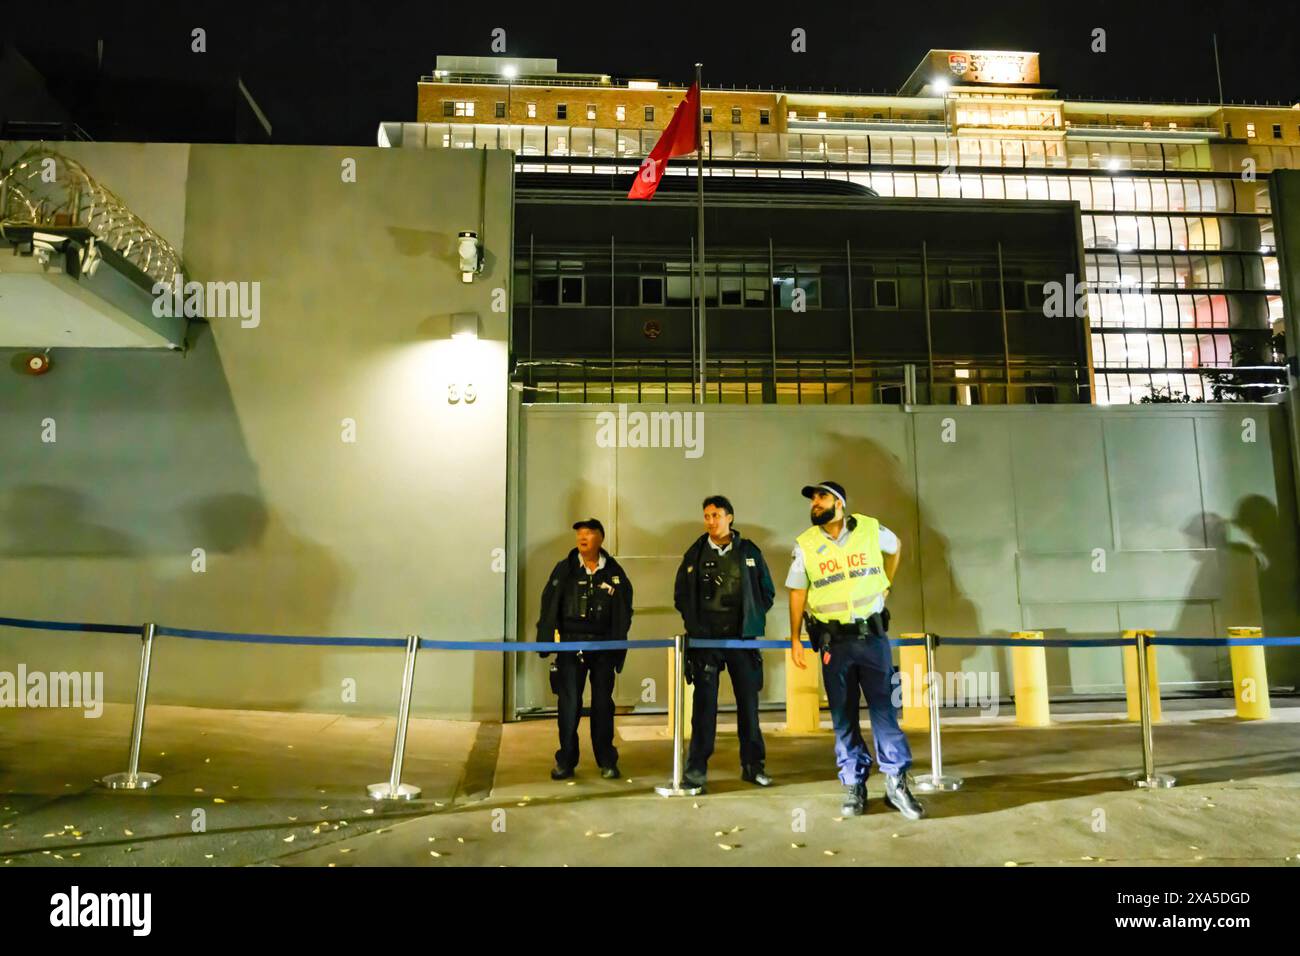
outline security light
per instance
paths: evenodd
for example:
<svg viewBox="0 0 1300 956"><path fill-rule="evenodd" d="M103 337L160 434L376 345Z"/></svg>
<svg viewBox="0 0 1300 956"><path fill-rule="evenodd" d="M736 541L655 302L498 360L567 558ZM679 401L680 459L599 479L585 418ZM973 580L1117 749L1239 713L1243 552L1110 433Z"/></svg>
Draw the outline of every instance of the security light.
<svg viewBox="0 0 1300 956"><path fill-rule="evenodd" d="M459 257L460 269L463 282L468 283L472 282L473 276L482 271L482 246L475 231L461 231L458 235L457 249Z"/></svg>

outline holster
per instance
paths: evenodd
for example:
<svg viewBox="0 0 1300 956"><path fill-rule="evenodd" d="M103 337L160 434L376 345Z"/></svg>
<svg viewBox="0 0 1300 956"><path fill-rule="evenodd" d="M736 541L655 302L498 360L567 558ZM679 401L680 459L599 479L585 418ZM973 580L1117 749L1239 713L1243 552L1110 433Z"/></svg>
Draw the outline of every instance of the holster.
<svg viewBox="0 0 1300 956"><path fill-rule="evenodd" d="M860 640L870 636L887 636L890 617L888 609L884 608L879 612L871 615L866 619L849 624L809 620L809 634L815 650L822 651L826 650L829 644L847 640ZM815 637L814 628L818 630Z"/></svg>

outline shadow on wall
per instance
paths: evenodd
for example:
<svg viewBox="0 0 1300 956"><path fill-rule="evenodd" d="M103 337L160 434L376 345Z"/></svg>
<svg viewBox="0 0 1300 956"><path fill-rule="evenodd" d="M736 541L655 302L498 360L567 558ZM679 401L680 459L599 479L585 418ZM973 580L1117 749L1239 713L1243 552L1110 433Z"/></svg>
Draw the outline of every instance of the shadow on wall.
<svg viewBox="0 0 1300 956"><path fill-rule="evenodd" d="M1250 539L1247 546L1255 560L1262 619L1259 623L1268 631L1270 624L1275 628L1300 625L1297 619L1296 595L1300 595L1300 562L1298 562L1294 527L1284 529L1282 516L1275 504L1263 496L1250 495L1239 500L1232 522Z"/></svg>
<svg viewBox="0 0 1300 956"><path fill-rule="evenodd" d="M16 557L56 557L127 556L137 552L140 546L133 536L122 530L99 523L87 496L74 488L38 483L27 483L9 487L5 496L3 508L0 512L0 531L5 536L0 553Z"/></svg>
<svg viewBox="0 0 1300 956"><path fill-rule="evenodd" d="M197 547L205 549L205 569L200 573L191 570L169 582L176 604L193 612L194 619L167 623L205 629L310 636L334 636L333 613L346 587L345 572L328 549L291 530L279 515L254 494L226 493L194 500L185 509L186 521ZM222 663L227 675L275 708L299 709L320 682L320 648L250 646L228 644ZM284 682L275 678L281 661L292 669L301 695L282 698Z"/></svg>

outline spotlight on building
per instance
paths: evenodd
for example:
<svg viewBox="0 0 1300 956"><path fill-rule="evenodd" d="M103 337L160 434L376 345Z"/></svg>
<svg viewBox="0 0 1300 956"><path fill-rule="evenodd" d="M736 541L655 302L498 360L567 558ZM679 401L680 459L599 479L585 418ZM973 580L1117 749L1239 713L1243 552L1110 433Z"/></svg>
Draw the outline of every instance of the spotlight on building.
<svg viewBox="0 0 1300 956"><path fill-rule="evenodd" d="M518 76L518 67L514 64L506 64L502 70L502 75L508 80L512 80Z"/></svg>
<svg viewBox="0 0 1300 956"><path fill-rule="evenodd" d="M1118 171L1120 167L1120 161L1116 158L1110 158L1107 162L1106 167L1108 171L1113 172Z"/></svg>
<svg viewBox="0 0 1300 956"><path fill-rule="evenodd" d="M461 231L458 235L457 249L459 258L459 265L463 283L471 283L475 274L481 272L483 263L482 246L478 239L477 233L473 231Z"/></svg>
<svg viewBox="0 0 1300 956"><path fill-rule="evenodd" d="M451 337L456 340L477 340L479 336L479 319L477 313L470 312L453 314L451 323L452 331Z"/></svg>

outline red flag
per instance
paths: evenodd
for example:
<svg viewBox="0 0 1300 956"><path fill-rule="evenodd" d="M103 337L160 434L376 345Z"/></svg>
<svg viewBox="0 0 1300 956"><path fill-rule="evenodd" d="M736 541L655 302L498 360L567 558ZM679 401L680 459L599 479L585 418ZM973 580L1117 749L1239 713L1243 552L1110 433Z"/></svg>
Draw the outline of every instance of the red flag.
<svg viewBox="0 0 1300 956"><path fill-rule="evenodd" d="M667 162L670 158L689 154L699 149L702 140L699 124L699 84L692 84L683 100L678 106L659 140L643 163L628 194L628 199L648 199L653 196L664 174Z"/></svg>

